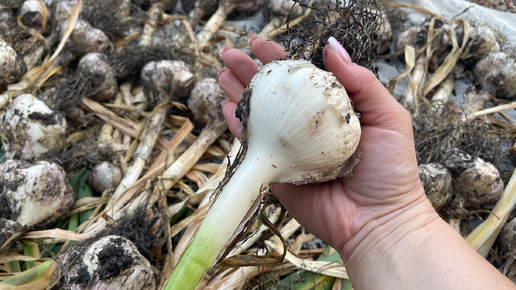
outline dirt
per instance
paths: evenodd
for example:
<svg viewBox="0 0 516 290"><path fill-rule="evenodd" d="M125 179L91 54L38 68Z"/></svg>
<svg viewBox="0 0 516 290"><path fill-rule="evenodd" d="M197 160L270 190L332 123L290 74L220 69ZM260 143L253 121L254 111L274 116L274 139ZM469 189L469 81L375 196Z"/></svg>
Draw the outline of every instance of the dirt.
<svg viewBox="0 0 516 290"><path fill-rule="evenodd" d="M61 123L62 118L61 114L60 114L56 112L47 114L38 112L34 112L28 115L28 119L36 120L41 122L45 125L54 125L60 123Z"/></svg>
<svg viewBox="0 0 516 290"><path fill-rule="evenodd" d="M98 275L101 280L105 280L110 278L119 276L121 271L127 269L133 263L134 259L133 257L127 254L122 246L123 242L122 238L113 238L109 241L112 242L106 246L99 252L98 256L100 267L98 270Z"/></svg>

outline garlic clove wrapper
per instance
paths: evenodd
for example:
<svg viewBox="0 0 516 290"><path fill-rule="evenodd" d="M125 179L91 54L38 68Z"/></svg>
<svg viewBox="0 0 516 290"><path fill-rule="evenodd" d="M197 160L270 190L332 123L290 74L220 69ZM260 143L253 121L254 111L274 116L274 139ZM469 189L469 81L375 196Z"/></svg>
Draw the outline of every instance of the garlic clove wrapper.
<svg viewBox="0 0 516 290"><path fill-rule="evenodd" d="M31 94L24 94L17 97L9 104L3 117L1 129L2 149L8 157L13 158L29 159L38 157L48 152L53 152L62 148L66 143L66 138L68 129L65 118L58 111L53 111L43 102Z"/></svg>

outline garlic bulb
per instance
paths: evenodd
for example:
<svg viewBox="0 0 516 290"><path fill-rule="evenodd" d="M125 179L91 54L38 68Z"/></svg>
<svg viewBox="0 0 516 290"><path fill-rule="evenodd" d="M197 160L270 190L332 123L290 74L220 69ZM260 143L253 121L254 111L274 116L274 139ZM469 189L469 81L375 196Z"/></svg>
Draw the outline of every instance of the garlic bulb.
<svg viewBox="0 0 516 290"><path fill-rule="evenodd" d="M391 26L387 16L386 13L382 13L382 18L383 20L377 32L378 39L377 42L379 46L378 53L379 54L381 54L386 51L389 47L393 35L392 26Z"/></svg>
<svg viewBox="0 0 516 290"><path fill-rule="evenodd" d="M62 148L66 144L67 130L67 124L65 119L58 111L53 111L43 102L31 94L24 94L17 97L9 104L3 117L1 129L2 149L8 157L13 158L29 159L37 157L48 152L53 152Z"/></svg>
<svg viewBox="0 0 516 290"><path fill-rule="evenodd" d="M478 61L474 68L473 72L474 80L481 85L484 90L495 93L497 97L502 98L507 98L507 99L516 97L516 64L514 56L510 56L503 52L496 52L490 54L486 57Z"/></svg>
<svg viewBox="0 0 516 290"><path fill-rule="evenodd" d="M257 36L266 37L270 33L274 31L282 25L288 16L290 20L297 18L303 14L303 10L302 6L292 0L266 0L265 3L267 9L263 9L264 15L268 22L263 28Z"/></svg>
<svg viewBox="0 0 516 290"><path fill-rule="evenodd" d="M96 52L101 53L105 52L112 47L112 45L107 36L102 30L93 27L87 22L82 20L78 20L74 30L70 38L71 48L76 57L81 57L88 53ZM67 25L68 21L65 21L61 27L61 33L64 33L65 29Z"/></svg>
<svg viewBox="0 0 516 290"><path fill-rule="evenodd" d="M191 93L190 97L188 101L188 106L194 115L194 121L198 123L202 128L213 122L220 122L224 121L224 118L221 107L221 102L225 100L226 96L220 87L216 79L212 78L204 78L197 82Z"/></svg>
<svg viewBox="0 0 516 290"><path fill-rule="evenodd" d="M73 9L74 5L78 4L77 3L77 0L65 0L61 1L56 1L54 10L53 14L53 18L57 27L61 27L63 23L69 19Z"/></svg>
<svg viewBox="0 0 516 290"><path fill-rule="evenodd" d="M113 98L118 92L118 84L116 79L112 68L107 62L107 56L101 53L89 53L84 56L80 60L78 65L78 69L79 73L85 73L93 78L98 78L101 83L98 87L99 92L97 95L103 100L108 100Z"/></svg>
<svg viewBox="0 0 516 290"><path fill-rule="evenodd" d="M43 15L45 12L46 18L47 23L46 24L45 31L49 31L51 26L50 23L51 14L49 9L43 4L38 4L43 2L36 0L26 0L23 4L19 10L19 15L23 24L28 27L40 30L42 29L43 21ZM47 11L42 11L43 8Z"/></svg>
<svg viewBox="0 0 516 290"><path fill-rule="evenodd" d="M500 51L500 46L496 39L496 34L489 26L485 25L480 25L471 27L469 41L462 55L463 58L475 57L478 58L483 58L487 56L491 53Z"/></svg>
<svg viewBox="0 0 516 290"><path fill-rule="evenodd" d="M503 193L504 185L498 170L494 165L483 160L477 157L472 156L458 149L452 149L448 154L444 165L453 173L453 186L459 197L460 203L467 207L479 207L485 204L497 202Z"/></svg>
<svg viewBox="0 0 516 290"><path fill-rule="evenodd" d="M0 87L19 81L26 71L26 66L23 60L12 47L3 40L0 34Z"/></svg>
<svg viewBox="0 0 516 290"><path fill-rule="evenodd" d="M106 190L115 189L121 181L122 175L120 168L109 162L105 161L101 163L94 166L91 173L89 181L90 186L96 191L100 193L104 192Z"/></svg>
<svg viewBox="0 0 516 290"><path fill-rule="evenodd" d="M59 165L45 161L40 161L34 164L25 161L15 160L8 160L0 165L0 200L2 200L0 207L0 215L5 219L11 220L23 227L42 227L57 220L62 217L70 210L74 203L75 199L75 194L69 183L67 175ZM0 245L0 247L5 247L8 245Z"/></svg>
<svg viewBox="0 0 516 290"><path fill-rule="evenodd" d="M148 289L155 289L155 278L149 261L144 257L140 253L134 244L126 238L120 236L110 235L101 238L94 242L78 244L67 251L59 267L60 281L59 289L67 290L106 289L125 289L129 290Z"/></svg>
<svg viewBox="0 0 516 290"><path fill-rule="evenodd" d="M159 92L167 94L171 93L175 94L175 100L181 97L188 96L195 84L197 79L190 68L185 62L176 60L163 60L161 61L154 61L150 62L144 66L141 72L141 78L144 83L144 91L151 92ZM150 96L151 100L157 96Z"/></svg>
<svg viewBox="0 0 516 290"><path fill-rule="evenodd" d="M219 186L220 195L212 206L193 240L182 256L167 283L166 289L194 289L206 270L211 267L238 226L259 195L262 185L272 183L288 183L301 184L323 182L351 174L353 166L357 163L355 152L360 139L361 131L358 118L344 88L331 73L318 69L312 64L303 60L273 61L258 71L245 91L237 113L242 123L242 138L243 148L237 157L238 168Z"/></svg>
<svg viewBox="0 0 516 290"><path fill-rule="evenodd" d="M446 167L440 164L431 163L429 164L423 164L419 165L419 174L425 193L427 197L430 201L434 209L438 210L444 206L448 201L451 195L452 189L452 181L451 174Z"/></svg>

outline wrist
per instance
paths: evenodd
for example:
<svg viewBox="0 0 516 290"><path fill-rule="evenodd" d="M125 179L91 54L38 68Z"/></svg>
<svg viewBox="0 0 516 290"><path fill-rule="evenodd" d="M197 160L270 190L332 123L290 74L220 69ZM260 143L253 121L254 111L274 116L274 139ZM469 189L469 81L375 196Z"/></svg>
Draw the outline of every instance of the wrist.
<svg viewBox="0 0 516 290"><path fill-rule="evenodd" d="M442 221L431 205L426 197L422 188L413 194L413 198L406 205L393 209L369 222L351 239L341 248L339 252L351 276L353 276L353 272L363 272L367 273L372 266L379 263L381 258L383 263L395 263L396 255L402 255L409 248L413 248L424 242L433 232L438 229Z"/></svg>

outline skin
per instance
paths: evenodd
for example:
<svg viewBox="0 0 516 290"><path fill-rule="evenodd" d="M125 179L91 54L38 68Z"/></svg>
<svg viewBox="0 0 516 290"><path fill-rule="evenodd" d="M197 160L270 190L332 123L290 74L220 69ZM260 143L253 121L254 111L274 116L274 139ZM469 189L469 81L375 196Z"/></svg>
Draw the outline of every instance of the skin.
<svg viewBox="0 0 516 290"><path fill-rule="evenodd" d="M495 289L516 289L514 285L468 245L461 236L439 217L426 197L420 181L414 146L411 119L408 113L389 93L370 71L351 62L343 49L334 50L327 45L324 50L324 63L327 70L333 73L346 89L361 116L362 136L359 146L364 150L364 157L354 169L354 176L321 184L297 186L288 184L274 184L272 190L289 212L308 230L332 246L340 253L355 289ZM219 84L230 99L222 104L224 115L233 134L240 138L240 122L235 116L236 105L259 67L252 59L238 50L225 48L220 53L226 67L219 72ZM249 41L254 55L264 63L285 57L284 49L268 39L254 37Z"/></svg>

